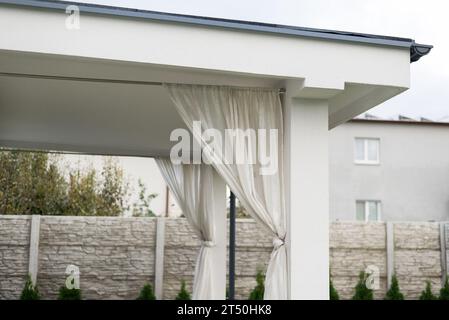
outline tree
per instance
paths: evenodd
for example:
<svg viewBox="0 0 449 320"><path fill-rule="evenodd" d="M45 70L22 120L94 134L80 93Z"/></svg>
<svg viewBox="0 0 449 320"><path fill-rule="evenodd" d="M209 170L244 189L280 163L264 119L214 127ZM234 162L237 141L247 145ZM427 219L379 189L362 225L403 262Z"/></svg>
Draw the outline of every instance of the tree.
<svg viewBox="0 0 449 320"><path fill-rule="evenodd" d="M420 297L419 296L419 300L437 300L436 296L432 293L432 286L430 281L426 281L426 285L425 290L423 290Z"/></svg>
<svg viewBox="0 0 449 320"><path fill-rule="evenodd" d="M0 214L61 214L64 203L66 187L66 183L63 176L59 171L57 166L58 156L39 152L37 153L14 151L2 151L0 154Z"/></svg>
<svg viewBox="0 0 449 320"><path fill-rule="evenodd" d="M191 300L191 297L189 293L186 289L186 285L184 279L181 283L181 287L180 291L176 297L175 300Z"/></svg>
<svg viewBox="0 0 449 320"><path fill-rule="evenodd" d="M132 212L133 216L138 217L154 217L155 213L150 209L150 204L153 199L157 197L157 194L153 193L154 194L147 194L147 190L145 185L139 178L138 182L139 190L139 197L138 201L133 204L133 208Z"/></svg>
<svg viewBox="0 0 449 320"><path fill-rule="evenodd" d="M445 282L443 287L440 289L440 293L439 300L449 300L449 280L447 275L445 281Z"/></svg>
<svg viewBox="0 0 449 320"><path fill-rule="evenodd" d="M340 300L339 295L337 291L333 285L333 283L331 279L329 280L330 296L330 300Z"/></svg>
<svg viewBox="0 0 449 320"><path fill-rule="evenodd" d="M154 294L152 286L149 284L145 284L141 290L137 300L156 300L156 298Z"/></svg>
<svg viewBox="0 0 449 320"><path fill-rule="evenodd" d="M373 300L373 290L368 288L366 285L366 283L368 275L364 272L362 271L359 275L359 280L355 288L355 293L352 299L353 300Z"/></svg>
<svg viewBox="0 0 449 320"><path fill-rule="evenodd" d="M67 202L63 212L64 215L79 216L97 215L97 189L96 172L93 168L81 173L80 168L69 174L69 184L67 192Z"/></svg>
<svg viewBox="0 0 449 320"><path fill-rule="evenodd" d="M249 299L250 300L263 300L264 294L264 279L265 277L262 271L258 271L256 277L256 282L257 284L250 294Z"/></svg>
<svg viewBox="0 0 449 320"><path fill-rule="evenodd" d="M68 169L67 173L61 170L62 156L40 152L8 151L0 151L0 214L23 214L68 215L95 215L118 216L128 209L126 205L128 200L128 185L124 178L123 170L113 158L107 158L104 162L100 175L92 168L86 170L74 169Z"/></svg>
<svg viewBox="0 0 449 320"><path fill-rule="evenodd" d="M128 185L124 179L123 169L118 165L117 161L111 158L107 158L104 162L101 174L102 178L102 182L100 190L97 197L97 215L117 216L123 213L127 209L125 204L127 195Z"/></svg>
<svg viewBox="0 0 449 320"><path fill-rule="evenodd" d="M391 285L385 296L385 300L404 300L404 296L400 291L400 289L398 281L396 275L393 275Z"/></svg>
<svg viewBox="0 0 449 320"><path fill-rule="evenodd" d="M31 276L28 274L27 276L25 285L20 297L20 300L40 300L40 295L37 286L34 285L31 279Z"/></svg>

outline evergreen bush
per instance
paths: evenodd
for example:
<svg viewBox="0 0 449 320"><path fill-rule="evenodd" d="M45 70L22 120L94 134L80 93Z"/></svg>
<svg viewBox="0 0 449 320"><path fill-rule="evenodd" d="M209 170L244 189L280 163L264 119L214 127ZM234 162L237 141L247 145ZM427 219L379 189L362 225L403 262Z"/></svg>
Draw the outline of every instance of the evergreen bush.
<svg viewBox="0 0 449 320"><path fill-rule="evenodd" d="M152 286L149 284L145 284L141 290L137 300L156 300Z"/></svg>
<svg viewBox="0 0 449 320"><path fill-rule="evenodd" d="M175 299L178 300L191 300L191 297L189 293L186 289L186 286L185 281L182 281L181 283L181 287L180 291L176 297Z"/></svg>
<svg viewBox="0 0 449 320"><path fill-rule="evenodd" d="M20 297L20 300L40 300L40 294L39 294L37 286L33 285L33 283L31 279L31 276L28 274L27 276L25 285Z"/></svg>
<svg viewBox="0 0 449 320"><path fill-rule="evenodd" d="M396 275L393 275L391 285L385 296L385 300L404 300L404 296L400 291L400 289L398 281Z"/></svg>
<svg viewBox="0 0 449 320"><path fill-rule="evenodd" d="M340 300L339 295L337 291L333 285L333 283L331 279L330 280L329 284L330 292L330 300Z"/></svg>
<svg viewBox="0 0 449 320"><path fill-rule="evenodd" d="M439 300L449 300L449 280L447 275L446 278L446 279L443 287L441 288L440 293Z"/></svg>
<svg viewBox="0 0 449 320"><path fill-rule="evenodd" d="M362 271L359 275L359 280L355 288L355 293L353 297L352 296L352 300L373 300L373 290L368 288L366 285L367 275L366 273Z"/></svg>
<svg viewBox="0 0 449 320"><path fill-rule="evenodd" d="M264 292L264 278L265 278L264 274L260 271L259 270L256 276L256 280L257 284L250 294L249 299L250 300L263 300Z"/></svg>
<svg viewBox="0 0 449 320"><path fill-rule="evenodd" d="M59 291L58 300L81 300L81 290L79 289L69 289L65 286L62 286Z"/></svg>
<svg viewBox="0 0 449 320"><path fill-rule="evenodd" d="M422 300L435 300L437 299L435 295L432 292L432 288L431 283L430 281L426 281L426 286L425 290L423 290L419 299Z"/></svg>

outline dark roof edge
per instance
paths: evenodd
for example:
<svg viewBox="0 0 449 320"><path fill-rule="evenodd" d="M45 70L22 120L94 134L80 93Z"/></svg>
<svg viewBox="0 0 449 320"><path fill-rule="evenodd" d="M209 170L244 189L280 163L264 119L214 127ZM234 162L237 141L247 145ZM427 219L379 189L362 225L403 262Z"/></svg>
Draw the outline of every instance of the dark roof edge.
<svg viewBox="0 0 449 320"><path fill-rule="evenodd" d="M96 14L120 16L124 17L146 19L155 21L181 23L204 26L277 34L338 41L343 41L376 45L410 48L410 61L414 62L418 60L423 56L429 53L433 46L418 44L412 39L341 31L309 28L298 27L264 23L195 16L134 9L68 1L40 0L0 0L0 4L24 6L65 11L68 5L75 5L79 7L80 12L84 12Z"/></svg>
<svg viewBox="0 0 449 320"><path fill-rule="evenodd" d="M406 120L400 120L378 119L365 119L355 118L350 120L347 122L365 123L369 123L374 124L378 123L385 124L395 124L414 125L422 125L443 126L449 126L449 122L428 121Z"/></svg>

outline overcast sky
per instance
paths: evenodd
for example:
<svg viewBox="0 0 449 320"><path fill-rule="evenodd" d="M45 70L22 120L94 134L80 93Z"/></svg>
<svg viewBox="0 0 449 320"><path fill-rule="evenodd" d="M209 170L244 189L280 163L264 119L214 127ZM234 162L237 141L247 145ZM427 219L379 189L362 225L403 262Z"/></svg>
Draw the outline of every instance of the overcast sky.
<svg viewBox="0 0 449 320"><path fill-rule="evenodd" d="M130 0L126 1L110 0L78 0L84 2L176 13L245 20L301 26L397 36L412 38L421 43L435 45L431 54L416 63L412 64L412 81L410 90L371 110L370 113L386 117L402 114L414 117L427 117L436 120L449 115L449 38L447 34L449 27L449 1L445 0L342 0L214 0Z"/></svg>

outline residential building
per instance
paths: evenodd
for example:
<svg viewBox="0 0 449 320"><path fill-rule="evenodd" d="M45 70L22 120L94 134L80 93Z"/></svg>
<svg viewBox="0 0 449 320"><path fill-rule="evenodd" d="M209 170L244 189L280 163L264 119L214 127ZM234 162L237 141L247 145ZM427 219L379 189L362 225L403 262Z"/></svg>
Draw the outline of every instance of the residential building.
<svg viewBox="0 0 449 320"><path fill-rule="evenodd" d="M449 122L435 122L422 118L418 121L400 115L396 120L377 119L369 116L352 120L330 131L330 220L401 221L443 221L449 219Z"/></svg>

